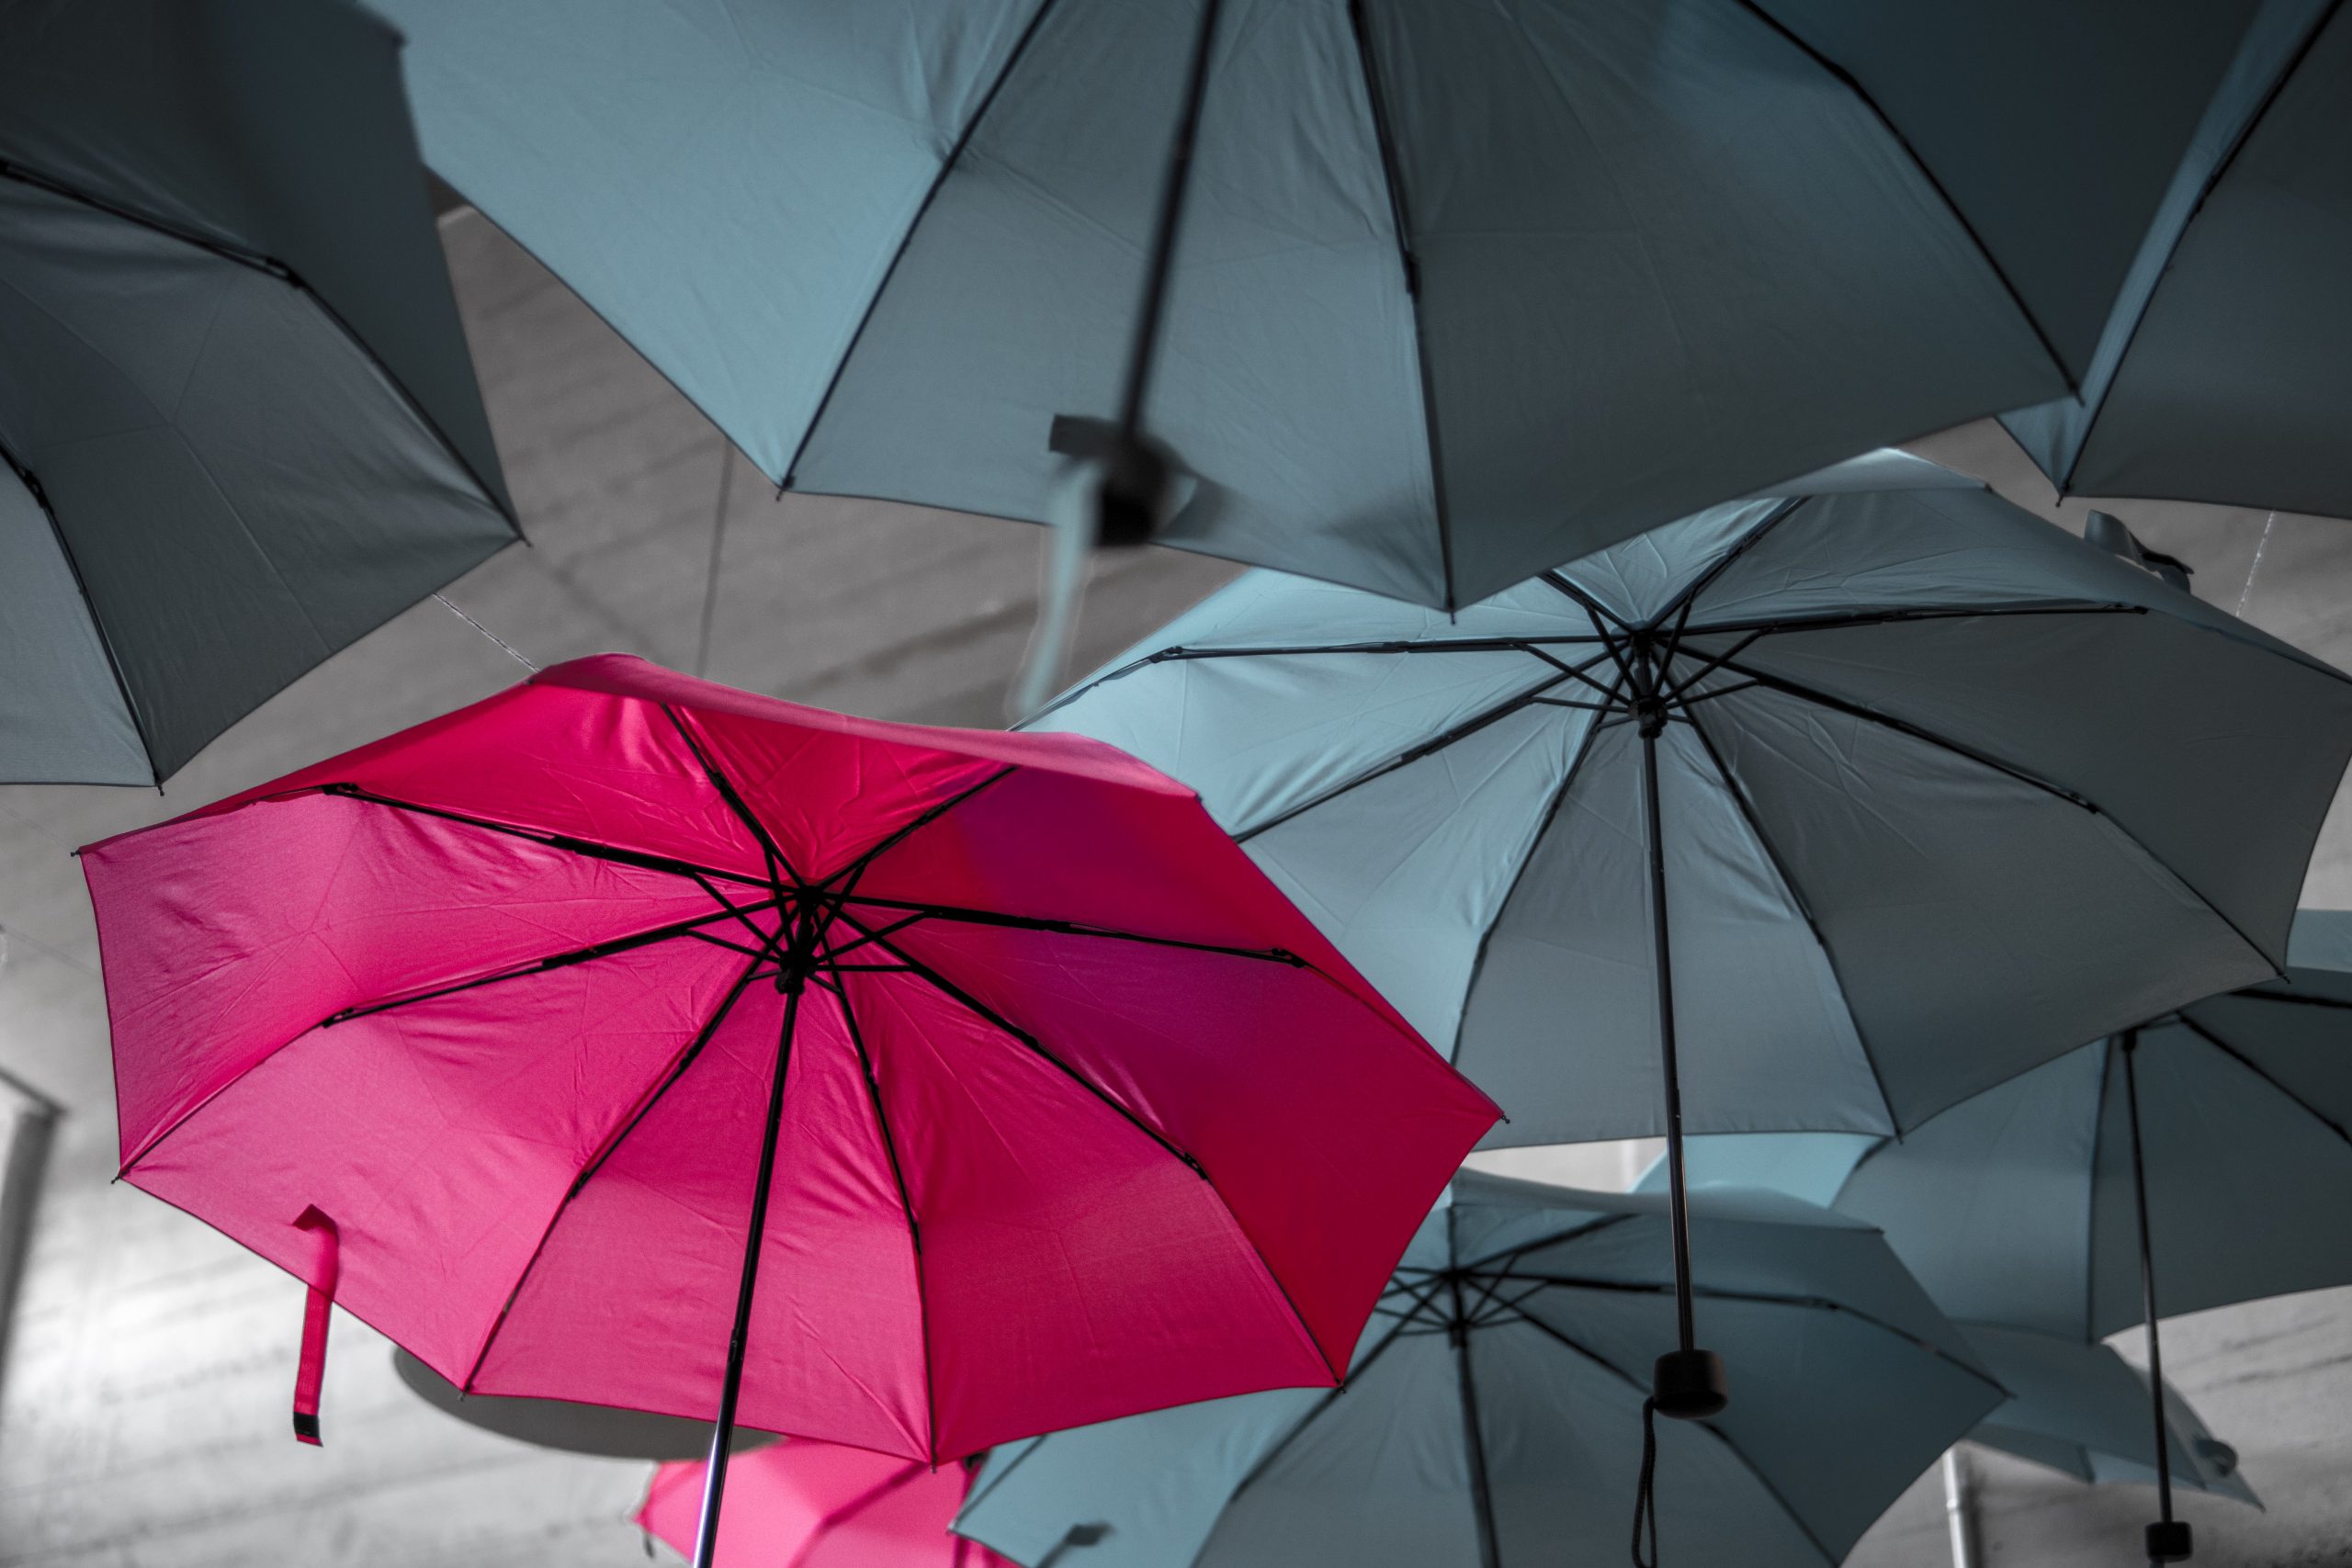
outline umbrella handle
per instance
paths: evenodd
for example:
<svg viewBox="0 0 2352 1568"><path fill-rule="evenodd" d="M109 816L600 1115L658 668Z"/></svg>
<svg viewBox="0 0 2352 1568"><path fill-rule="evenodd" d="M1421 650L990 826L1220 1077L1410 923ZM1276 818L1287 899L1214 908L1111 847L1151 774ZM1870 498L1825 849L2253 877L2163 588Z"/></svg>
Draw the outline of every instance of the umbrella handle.
<svg viewBox="0 0 2352 1568"><path fill-rule="evenodd" d="M2140 1040L2137 1027L2124 1031L2120 1040L2132 1138L2132 1159L2144 1312L2146 1322L2160 1517L2145 1528L2144 1547L2151 1563L2185 1561L2193 1555L2193 1534L2189 1523L2174 1517L2168 1427L2165 1404L2158 1311L2136 1078L2136 1053Z"/></svg>
<svg viewBox="0 0 2352 1568"><path fill-rule="evenodd" d="M314 1205L306 1208L293 1223L298 1229L317 1234L317 1249L308 1283L302 1337L297 1370L292 1422L297 1440L311 1446L322 1446L320 1404L332 1307L339 1280L339 1231L335 1222Z"/></svg>

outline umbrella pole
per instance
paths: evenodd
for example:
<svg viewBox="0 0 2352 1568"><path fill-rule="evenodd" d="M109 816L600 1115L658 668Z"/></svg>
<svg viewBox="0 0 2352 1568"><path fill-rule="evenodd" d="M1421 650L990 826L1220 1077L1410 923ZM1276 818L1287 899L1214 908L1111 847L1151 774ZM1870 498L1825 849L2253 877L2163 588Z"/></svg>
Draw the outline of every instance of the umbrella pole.
<svg viewBox="0 0 2352 1568"><path fill-rule="evenodd" d="M2174 1519L2168 1429L2165 1412L2156 1291L2153 1264L2150 1216L2146 1192L2135 1064L2139 1030L2127 1030L2120 1038L2131 1134L2133 1183L2138 1228L2139 1256L2146 1325L2160 1517L2145 1529L2146 1553L2153 1562L2182 1561L2193 1555L2192 1531L2188 1522Z"/></svg>
<svg viewBox="0 0 2352 1568"><path fill-rule="evenodd" d="M747 1347L750 1322L779 1134L786 1074L799 1001L806 976L807 955L797 931L779 981L786 998L765 1122L719 1404L709 1450L693 1568L710 1568L716 1558L717 1537ZM805 914L800 920L805 929L811 923Z"/></svg>
<svg viewBox="0 0 2352 1568"><path fill-rule="evenodd" d="M1646 644L1637 648L1638 690L1634 708L1643 747L1643 777L1669 1182L1669 1205L1678 1336L1678 1348L1657 1359L1651 1399L1658 1414L1680 1419L1696 1419L1717 1414L1727 1404L1727 1382L1721 1358L1696 1346L1691 1293L1685 1166L1657 745L1666 723L1666 709L1656 690L1657 673Z"/></svg>

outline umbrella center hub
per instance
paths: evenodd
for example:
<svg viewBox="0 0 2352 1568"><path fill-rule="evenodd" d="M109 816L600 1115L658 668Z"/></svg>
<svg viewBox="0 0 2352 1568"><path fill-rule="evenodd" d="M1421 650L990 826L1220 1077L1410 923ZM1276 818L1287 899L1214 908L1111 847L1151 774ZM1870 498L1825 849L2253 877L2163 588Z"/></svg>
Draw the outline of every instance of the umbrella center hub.
<svg viewBox="0 0 2352 1568"><path fill-rule="evenodd" d="M1665 730L1668 720L1668 705L1663 696L1653 692L1639 694L1632 701L1631 709L1640 736L1646 740L1655 739Z"/></svg>

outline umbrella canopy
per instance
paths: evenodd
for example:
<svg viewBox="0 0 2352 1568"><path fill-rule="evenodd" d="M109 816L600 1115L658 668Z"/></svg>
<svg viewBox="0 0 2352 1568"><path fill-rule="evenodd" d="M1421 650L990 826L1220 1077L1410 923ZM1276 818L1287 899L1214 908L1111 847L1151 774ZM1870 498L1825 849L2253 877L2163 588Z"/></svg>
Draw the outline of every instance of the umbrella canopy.
<svg viewBox="0 0 2352 1568"><path fill-rule="evenodd" d="M1165 224L1169 147L1188 117L1196 40L1213 0L928 0L877 8L640 0L375 0L411 36L414 97L429 161L598 309L784 486L1046 519L1069 456L1126 405L1125 371L1148 357L1148 419L1197 497L1161 535L1167 543L1441 605L1468 604L1557 561L1869 447L2070 391L2252 7L2251 0L2148 0L2121 28L2107 1L1771 0L1525 0L1473 7L1434 0L1229 1L1213 20L1181 230ZM1131 352L1139 314L1162 327L1157 357Z"/></svg>
<svg viewBox="0 0 2352 1568"><path fill-rule="evenodd" d="M1033 1568L1076 1526L1100 1529L1098 1543L1070 1558L1091 1568L1227 1568L1280 1562L1307 1568L1504 1568L1613 1558L1624 1550L1623 1498L1634 1487L1650 1347L1672 1318L1668 1213L1657 1197L1582 1192L1464 1173L1409 1248L1339 1392L1253 1395L1058 1434L992 1453L956 1528ZM1832 1564L1941 1449L2002 1398L1967 1347L1870 1229L1771 1193L1703 1193L1690 1210L1701 1242L1699 1284L1716 1337L1756 1371L1752 1392L1716 1418L1658 1431L1660 1557L1690 1563Z"/></svg>
<svg viewBox="0 0 2352 1568"><path fill-rule="evenodd" d="M743 1422L935 1462L1038 1430L1248 1388L1333 1382L1396 1255L1494 1110L1428 1048L1216 829L1187 789L1095 742L879 724L754 696L614 656L566 663L480 704L83 855L98 918L112 1023L124 1177L315 1282L466 1391L591 1401L683 1416Z"/></svg>
<svg viewBox="0 0 2352 1568"><path fill-rule="evenodd" d="M2341 368L2352 356L2352 303L2342 285L2352 267L2352 15L2335 0L2272 0L2264 6L2204 118L2116 303L2079 394L2006 417L2005 424L2064 493L2171 498L2352 517L2352 464L2345 460L2342 432L2352 420L2352 390Z"/></svg>
<svg viewBox="0 0 2352 1568"><path fill-rule="evenodd" d="M720 1528L720 1541L730 1560L757 1568L1008 1568L997 1554L950 1531L948 1527L974 1479L971 1461L940 1467L836 1445L793 1438L736 1462ZM684 1553L692 1549L706 1465L674 1462L659 1468L634 1521L646 1532Z"/></svg>
<svg viewBox="0 0 2352 1568"><path fill-rule="evenodd" d="M397 35L345 0L0 0L0 781L154 784L295 678L517 536L445 272L402 94Z"/></svg>

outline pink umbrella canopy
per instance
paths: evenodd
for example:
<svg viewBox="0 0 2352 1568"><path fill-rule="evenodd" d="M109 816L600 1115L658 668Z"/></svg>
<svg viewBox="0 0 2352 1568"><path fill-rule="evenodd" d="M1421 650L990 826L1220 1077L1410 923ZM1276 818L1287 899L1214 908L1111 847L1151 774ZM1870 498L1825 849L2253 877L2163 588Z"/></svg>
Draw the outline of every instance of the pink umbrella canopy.
<svg viewBox="0 0 2352 1568"><path fill-rule="evenodd" d="M1014 1438L1227 1393L1335 1382L1397 1255L1495 1109L1436 1055L1216 827L1189 790L1114 749L1074 736L953 731L873 722L769 700L614 655L568 663L481 703L167 823L86 849L112 1022L124 1177L326 1291L464 1390L598 1403L784 1431L936 1463Z"/></svg>
<svg viewBox="0 0 2352 1568"><path fill-rule="evenodd" d="M1008 1559L948 1531L975 1472L961 1462L937 1467L831 1444L795 1439L736 1459L718 1529L718 1546L731 1561L755 1568L1014 1568ZM683 1552L692 1551L707 1468L704 1462L666 1463L657 1471L635 1521L647 1532Z"/></svg>

